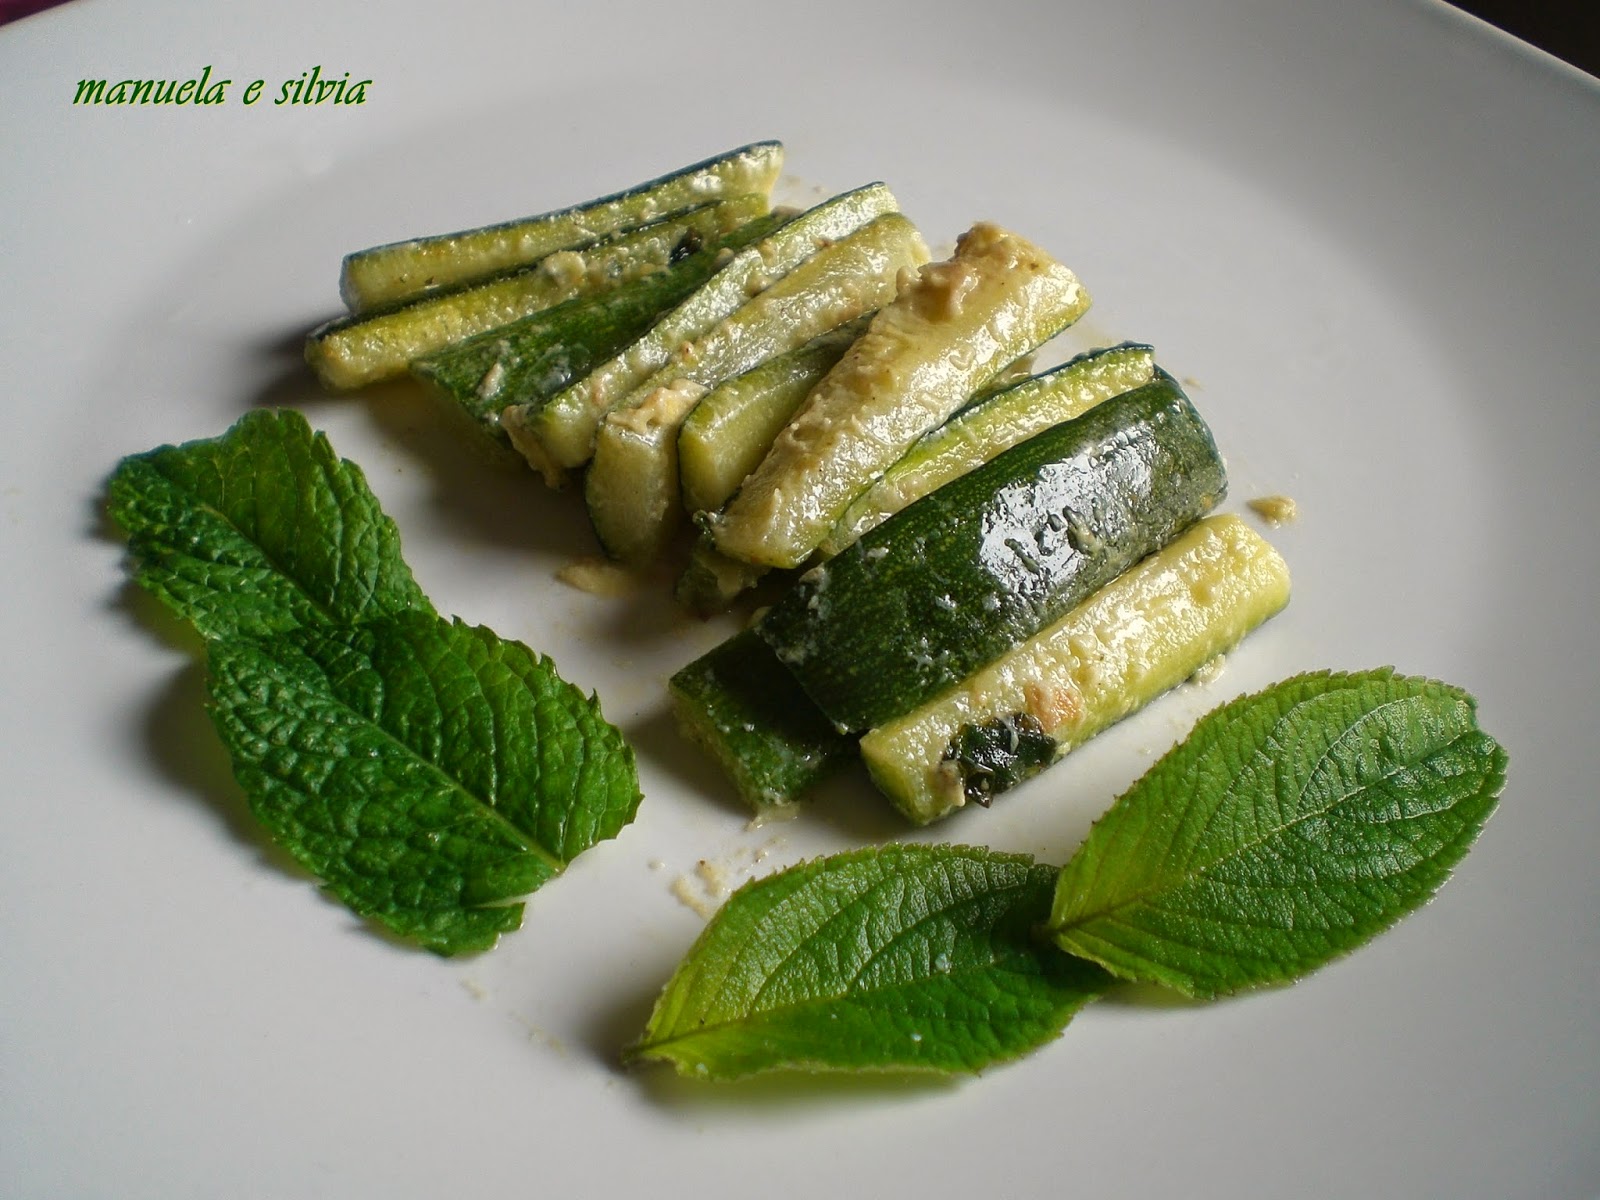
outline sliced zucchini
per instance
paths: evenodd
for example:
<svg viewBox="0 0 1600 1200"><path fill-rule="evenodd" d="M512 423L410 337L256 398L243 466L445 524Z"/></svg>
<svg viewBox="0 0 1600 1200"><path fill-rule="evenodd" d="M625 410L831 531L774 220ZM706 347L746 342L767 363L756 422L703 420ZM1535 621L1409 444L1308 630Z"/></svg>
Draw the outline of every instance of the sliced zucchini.
<svg viewBox="0 0 1600 1200"><path fill-rule="evenodd" d="M818 548L821 555L830 558L906 506L1050 426L1071 419L1106 399L1150 382L1155 372L1154 353L1148 345L1126 344L1083 354L1052 370L987 395L963 408L943 425L924 436L848 507Z"/></svg>
<svg viewBox="0 0 1600 1200"><path fill-rule="evenodd" d="M416 376L452 398L501 440L509 437L501 425L501 411L516 404L536 404L586 374L636 340L716 271L722 250L742 248L773 231L785 218L771 213L740 226L727 235L692 250L692 240L682 244L685 255L665 268L596 294L576 298L412 362L411 369ZM546 479L554 487L563 482L559 475Z"/></svg>
<svg viewBox="0 0 1600 1200"><path fill-rule="evenodd" d="M522 270L390 308L329 322L310 334L305 357L326 386L338 389L356 388L404 373L412 360L578 296L593 294L660 270L705 240L717 238L765 213L766 198L754 194L698 208L581 249L557 252Z"/></svg>
<svg viewBox="0 0 1600 1200"><path fill-rule="evenodd" d="M761 639L746 629L679 671L670 679L669 690L680 727L690 739L706 748L724 769L747 804L758 810L794 803L809 787L857 755L855 740L837 733L809 702Z"/></svg>
<svg viewBox="0 0 1600 1200"><path fill-rule="evenodd" d="M902 813L919 825L935 820L971 801L984 803L1186 679L1286 605L1290 589L1288 567L1272 547L1236 516L1210 516L1083 602L1068 615L1017 646L945 694L862 737L859 747L872 779Z"/></svg>
<svg viewBox="0 0 1600 1200"><path fill-rule="evenodd" d="M664 551L676 527L675 517L680 511L676 458L670 451L680 423L702 394L701 388L685 380L652 389L646 401L609 414L597 436L595 452L584 479L585 504L596 537L609 558L633 566L648 564Z"/></svg>
<svg viewBox="0 0 1600 1200"><path fill-rule="evenodd" d="M855 320L712 390L693 408L680 431L678 440L680 487L686 511L694 514L717 510L732 496L809 394L870 322L870 315ZM769 569L722 555L709 534L702 530L676 588L677 602L698 615L708 616L726 609L738 595L759 583Z"/></svg>
<svg viewBox="0 0 1600 1200"><path fill-rule="evenodd" d="M794 218L761 241L742 250L646 334L617 355L542 403L519 405L502 414L502 421L517 449L547 476L580 467L592 457L597 429L607 412L671 361L674 353L708 332L776 278L781 277L821 247L898 207L890 191L880 183L835 198Z"/></svg>
<svg viewBox="0 0 1600 1200"><path fill-rule="evenodd" d="M871 320L865 317L711 391L691 412L679 434L680 485L688 512L708 512L722 506L759 462L810 392ZM709 533L701 532L675 591L680 604L703 617L725 610L740 593L756 585L769 569L722 555ZM1028 377L1028 356L1007 367L997 378L996 392ZM819 551L830 556L846 543L838 525Z"/></svg>
<svg viewBox="0 0 1600 1200"><path fill-rule="evenodd" d="M866 328L869 318L863 317L826 333L803 346L772 359L714 388L693 408L678 435L678 450L681 487L685 509L690 513L719 510L763 457L810 392Z"/></svg>
<svg viewBox="0 0 1600 1200"><path fill-rule="evenodd" d="M1089 299L1073 273L1031 244L992 225L979 224L960 238L953 259L926 267L874 320L814 391L728 506L708 523L719 549L731 557L769 566L796 567L812 553L851 502L928 430L942 423L977 391L1013 362L1078 318Z"/></svg>
<svg viewBox="0 0 1600 1200"><path fill-rule="evenodd" d="M766 614L756 628L816 704L841 730L866 730L925 703L1049 623L1206 514L1224 494L1227 478L1210 432L1174 380L1162 373L1150 384L1107 401L1071 421L1051 427L920 500L801 578Z"/></svg>
<svg viewBox="0 0 1600 1200"><path fill-rule="evenodd" d="M612 558L636 565L659 556L678 528L682 515L678 468L678 434L684 419L709 389L892 300L900 272L925 262L928 254L916 227L900 213L886 213L849 235L821 249L768 286L701 337L681 347L670 362L614 408L600 426L584 489L590 517L601 544Z"/></svg>
<svg viewBox="0 0 1600 1200"><path fill-rule="evenodd" d="M584 246L619 232L642 226L677 212L728 197L750 194L768 196L781 168L784 148L776 141L749 145L685 168L636 187L577 206L540 215L466 231L388 244L350 254L343 262L340 293L354 314L418 297L436 289L466 283L529 264L555 252Z"/></svg>

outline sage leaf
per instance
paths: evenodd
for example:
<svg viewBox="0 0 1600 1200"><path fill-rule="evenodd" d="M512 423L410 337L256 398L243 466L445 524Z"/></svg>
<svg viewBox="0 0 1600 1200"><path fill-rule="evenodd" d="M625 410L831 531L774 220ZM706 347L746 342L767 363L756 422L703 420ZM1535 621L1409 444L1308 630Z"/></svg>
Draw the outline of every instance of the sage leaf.
<svg viewBox="0 0 1600 1200"><path fill-rule="evenodd" d="M1077 1010L1110 984L1110 976L1034 937L1034 929L1047 916L1055 871L1021 856L959 846L894 845L820 858L747 885L734 894L708 925L662 993L640 1041L627 1052L629 1059L665 1060L690 1077L726 1079L779 1068L819 1071L970 1072L1017 1056L1057 1036Z"/></svg>
<svg viewBox="0 0 1600 1200"><path fill-rule="evenodd" d="M587 847L614 835L632 819L640 799L633 754L618 731L603 720L597 701L560 679L550 661L485 629L424 614L408 614L362 625L300 629L269 639L227 639L210 643L211 713L252 809L277 842L351 909L430 949L448 955L485 949L520 923L523 905L509 901L537 889Z"/></svg>
<svg viewBox="0 0 1600 1200"><path fill-rule="evenodd" d="M1503 749L1477 726L1475 700L1455 686L1380 670L1361 673L1302 675L1215 710L1111 807L1060 875L1048 928L1059 946L1129 980L1155 982L1199 998L1292 980L1351 950L1425 902L1447 878L1490 816L1504 782L1507 760Z"/></svg>
<svg viewBox="0 0 1600 1200"><path fill-rule="evenodd" d="M324 435L312 432L304 417L294 410L257 410L246 415L221 437L155 449L123 460L109 483L108 511L127 533L135 580L206 637L262 636L309 625L349 624L402 612L433 611L402 558L397 528L381 510L358 467L337 457Z"/></svg>

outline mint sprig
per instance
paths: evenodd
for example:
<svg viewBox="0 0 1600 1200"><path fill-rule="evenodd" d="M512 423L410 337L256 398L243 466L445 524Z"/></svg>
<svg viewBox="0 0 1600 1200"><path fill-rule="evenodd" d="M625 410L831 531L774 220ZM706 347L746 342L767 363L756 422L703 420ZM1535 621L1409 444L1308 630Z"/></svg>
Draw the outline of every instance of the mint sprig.
<svg viewBox="0 0 1600 1200"><path fill-rule="evenodd" d="M504 930L518 927L523 905L504 903L534 890L595 842L615 835L633 816L639 798L632 754L618 731L603 721L595 701L558 678L550 662L481 628L417 613L361 626L298 631L267 641L214 641L210 653L212 715L253 811L278 842L351 908L436 951L451 954L488 948Z"/></svg>
<svg viewBox="0 0 1600 1200"><path fill-rule="evenodd" d="M1200 997L1299 978L1383 931L1434 893L1479 834L1505 781L1506 754L1478 725L1474 700L1456 687L1381 671L1300 676L1215 710L1111 807L1061 872L974 847L895 846L823 858L746 886L718 913L667 985L631 1058L671 1060L685 1074L717 1079L772 1069L975 1071L1053 1039L1077 1009L1119 979L1158 983ZM1041 906L1039 889L1055 891L1052 903Z"/></svg>
<svg viewBox="0 0 1600 1200"><path fill-rule="evenodd" d="M482 950L521 922L523 897L561 871L578 854L628 824L640 800L634 756L619 731L603 720L597 702L561 679L550 660L486 630L436 616L401 557L398 533L354 465L338 458L297 412L251 412L220 438L167 447L124 460L109 485L111 515L128 531L134 577L206 638L212 716L252 810L276 841L353 910L442 955Z"/></svg>
<svg viewBox="0 0 1600 1200"><path fill-rule="evenodd" d="M1127 979L1157 983L1200 998L1295 979L1359 945L1429 899L1466 852L1492 812L1505 779L1506 754L1476 723L1475 701L1461 690L1435 681L1376 672L1304 675L1225 706L1208 716L1106 813L1062 873L1049 925L1057 944Z"/></svg>
<svg viewBox="0 0 1600 1200"><path fill-rule="evenodd" d="M134 579L206 637L263 636L309 625L350 624L403 612L433 610L401 556L399 534L371 492L359 467L337 457L325 436L313 433L302 415L289 409L251 411L221 437L161 448L124 459L108 484L108 512L127 534Z"/></svg>
<svg viewBox="0 0 1600 1200"><path fill-rule="evenodd" d="M1022 1054L1057 1035L1078 1009L1111 982L1105 972L1037 942L1031 931L1046 916L1056 871L1025 858L973 847L893 845L818 859L740 889L719 911L667 986L630 1058L671 1061L683 1075L726 1080L777 1067L856 1071L969 1072Z"/></svg>

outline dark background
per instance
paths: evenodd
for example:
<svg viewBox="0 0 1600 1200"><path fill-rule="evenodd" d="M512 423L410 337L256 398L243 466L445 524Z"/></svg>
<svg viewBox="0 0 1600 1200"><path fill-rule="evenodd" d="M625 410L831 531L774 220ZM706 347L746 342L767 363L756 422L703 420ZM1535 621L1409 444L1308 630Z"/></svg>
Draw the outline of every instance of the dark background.
<svg viewBox="0 0 1600 1200"><path fill-rule="evenodd" d="M1593 0L1458 0L1456 6L1594 75L1600 76L1600 6Z"/></svg>
<svg viewBox="0 0 1600 1200"><path fill-rule="evenodd" d="M1598 0L1457 0L1457 6L1594 75L1600 76L1600 35L1596 13L1600 6ZM49 8L62 0L0 0L0 24Z"/></svg>

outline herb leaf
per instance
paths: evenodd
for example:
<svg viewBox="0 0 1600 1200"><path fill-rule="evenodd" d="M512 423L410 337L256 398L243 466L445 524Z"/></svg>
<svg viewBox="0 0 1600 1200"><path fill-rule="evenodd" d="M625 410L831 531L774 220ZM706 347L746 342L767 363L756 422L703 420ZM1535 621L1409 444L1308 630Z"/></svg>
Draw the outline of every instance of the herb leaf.
<svg viewBox="0 0 1600 1200"><path fill-rule="evenodd" d="M1092 965L1072 959L1032 935L1048 911L1054 871L1027 858L970 847L897 845L820 858L743 887L723 906L669 982L630 1058L670 1060L682 1074L709 1079L731 1078L769 1069L970 1072L1021 1054L1055 1037L1078 1009L1108 986L1111 977Z"/></svg>
<svg viewBox="0 0 1600 1200"><path fill-rule="evenodd" d="M1208 716L1108 811L1061 874L1049 926L1061 948L1099 963L1122 978L1159 983L1200 998L1290 980L1352 949L1426 901L1461 859L1492 812L1505 777L1506 754L1476 723L1474 700L1444 683L1381 672L1303 675L1226 705Z"/></svg>
<svg viewBox="0 0 1600 1200"><path fill-rule="evenodd" d="M209 658L213 718L256 815L288 851L352 909L443 955L482 950L520 923L522 905L503 902L536 889L586 847L614 835L631 820L640 798L633 755L618 731L603 720L596 702L559 678L550 661L485 629L421 614L411 614L360 626L299 630L268 640L213 641Z"/></svg>
<svg viewBox="0 0 1600 1200"><path fill-rule="evenodd" d="M221 437L125 458L110 482L110 512L128 532L137 579L207 638L212 716L255 814L284 848L352 909L441 954L481 950L521 923L522 904L506 902L534 890L590 845L613 836L632 819L640 799L634 756L619 731L602 719L597 702L561 680L549 660L483 629L437 617L400 555L398 533L354 465L340 459L296 411L252 411Z"/></svg>
<svg viewBox="0 0 1600 1200"><path fill-rule="evenodd" d="M128 533L136 580L207 637L261 636L309 625L354 623L405 611L433 611L401 557L398 532L383 513L358 467L337 457L323 434L313 434L303 416L291 410L255 410L221 437L160 448L123 460L109 483L109 512Z"/></svg>

